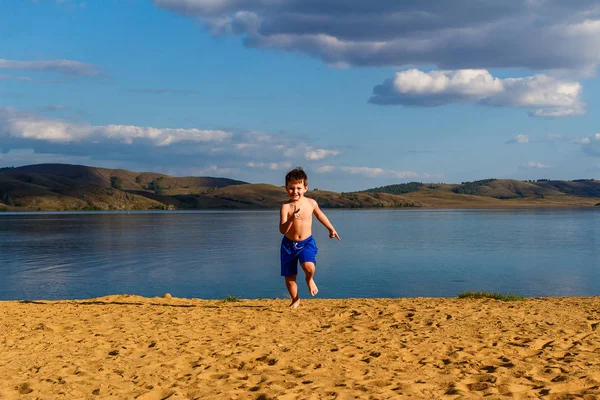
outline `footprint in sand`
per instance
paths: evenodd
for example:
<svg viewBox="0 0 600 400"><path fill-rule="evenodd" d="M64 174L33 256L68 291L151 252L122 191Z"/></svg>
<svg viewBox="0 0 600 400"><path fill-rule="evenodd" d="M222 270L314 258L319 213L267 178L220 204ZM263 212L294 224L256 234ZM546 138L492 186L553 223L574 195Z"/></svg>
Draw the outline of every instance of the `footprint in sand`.
<svg viewBox="0 0 600 400"><path fill-rule="evenodd" d="M482 391L490 387L489 383L485 382L477 382L473 383L467 384L467 388L471 391Z"/></svg>
<svg viewBox="0 0 600 400"><path fill-rule="evenodd" d="M33 392L33 390L28 383L22 383L21 385L17 386L16 390L17 389L19 393L20 394L28 394L32 392Z"/></svg>
<svg viewBox="0 0 600 400"><path fill-rule="evenodd" d="M174 395L175 391L174 390L166 389L155 389L141 395L136 399L141 400L159 400L168 398Z"/></svg>

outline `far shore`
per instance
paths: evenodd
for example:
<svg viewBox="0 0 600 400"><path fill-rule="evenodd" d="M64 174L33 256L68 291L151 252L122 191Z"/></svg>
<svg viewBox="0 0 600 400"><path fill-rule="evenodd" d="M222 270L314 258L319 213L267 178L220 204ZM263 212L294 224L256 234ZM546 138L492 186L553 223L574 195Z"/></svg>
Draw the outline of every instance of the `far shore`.
<svg viewBox="0 0 600 400"><path fill-rule="evenodd" d="M498 204L495 203L491 204L475 204L443 205L416 207L336 207L331 208L321 207L325 210L368 210L372 211L379 210L487 210L512 210L535 209L561 210L600 209L600 203L594 204L560 204L538 203L514 203ZM275 208L238 208L234 209L228 208L186 209L172 209L168 210L160 209L147 209L139 210L127 209L87 210L83 209L63 210L41 210L10 208L0 209L0 215L17 213L22 214L47 213L137 213L155 212L157 213L182 212L245 212L268 211L279 211Z"/></svg>
<svg viewBox="0 0 600 400"><path fill-rule="evenodd" d="M502 398L574 398L595 399L600 396L600 297L562 297L530 298L520 301L503 301L488 299L429 298L304 300L296 311L288 309L288 300L205 300L164 297L148 298L130 295L114 295L95 299L50 301L0 301L0 399L68 398L209 399L415 398L419 399Z"/></svg>

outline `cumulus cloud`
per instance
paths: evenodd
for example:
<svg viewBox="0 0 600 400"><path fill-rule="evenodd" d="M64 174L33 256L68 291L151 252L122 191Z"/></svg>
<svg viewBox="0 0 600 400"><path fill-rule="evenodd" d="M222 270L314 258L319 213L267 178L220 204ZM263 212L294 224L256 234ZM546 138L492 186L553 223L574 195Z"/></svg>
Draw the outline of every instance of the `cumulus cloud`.
<svg viewBox="0 0 600 400"><path fill-rule="evenodd" d="M22 61L0 59L0 69L15 70L24 70L40 72L45 72L62 74L76 76L86 76L91 77L101 75L100 70L98 67L91 64L66 59L52 60Z"/></svg>
<svg viewBox="0 0 600 400"><path fill-rule="evenodd" d="M278 134L230 129L164 128L117 124L95 125L82 122L73 122L40 114L8 107L0 107L0 153L6 153L14 149L31 148L37 154L51 154L54 158L61 154L65 157L87 157L104 162L113 161L113 165L123 165L127 166L163 163L169 166L177 165L178 170L185 170L188 166L202 164L206 168L211 165L218 166L222 172L226 168L241 169L262 168L268 171L278 171L291 168L292 164L300 165L307 160L306 152L314 152L319 160L338 153L337 151L313 147L299 138ZM37 111L61 111L69 108L55 104ZM290 155L286 155L289 149L293 150ZM274 153L279 159L273 158Z"/></svg>
<svg viewBox="0 0 600 400"><path fill-rule="evenodd" d="M216 130L180 129L144 127L127 125L108 125L98 126L82 123L73 123L22 112L13 108L0 107L0 136L7 136L15 138L42 140L53 142L75 142L87 139L92 140L99 138L117 140L129 145L138 140L147 140L158 146L166 146L178 142L219 142L230 138L233 133Z"/></svg>
<svg viewBox="0 0 600 400"><path fill-rule="evenodd" d="M600 62L600 11L595 0L568 2L561 0L529 1L480 0L423 2L418 0L365 2L361 0L292 0L284 1L262 0L153 0L156 6L194 19L205 25L213 34L227 34L242 37L246 46L305 53L331 65L372 66L433 65L443 69L484 68L528 68L534 70L566 69L593 70Z"/></svg>
<svg viewBox="0 0 600 400"><path fill-rule="evenodd" d="M510 78L502 79L494 77L486 70L469 69L449 71L450 70L424 72L414 68L397 73L373 89L373 94L369 100L370 103L381 105L396 105L429 107L455 103L469 103L501 107L515 107L529 109L532 116L547 116L558 117L583 114L586 109L580 98L581 86L578 82L564 81L542 74L521 78Z"/></svg>
<svg viewBox="0 0 600 400"><path fill-rule="evenodd" d="M313 168L317 173L331 173L337 171L352 175L359 175L371 178L382 177L392 177L398 179L405 179L417 177L417 173L410 171L404 171L388 170L376 167L354 166L343 166L324 165Z"/></svg>

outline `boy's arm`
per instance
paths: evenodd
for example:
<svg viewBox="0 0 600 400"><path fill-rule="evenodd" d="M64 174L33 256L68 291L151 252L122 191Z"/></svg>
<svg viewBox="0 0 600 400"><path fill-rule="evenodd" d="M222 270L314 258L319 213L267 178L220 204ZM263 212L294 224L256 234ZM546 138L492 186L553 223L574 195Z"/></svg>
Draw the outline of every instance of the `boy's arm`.
<svg viewBox="0 0 600 400"><path fill-rule="evenodd" d="M280 233L285 235L288 232L294 221L294 220L298 218L300 209L296 209L296 207L294 204L294 210L291 216L290 215L288 219L288 205L283 204L280 209L280 222L279 229Z"/></svg>
<svg viewBox="0 0 600 400"><path fill-rule="evenodd" d="M329 231L329 237L332 238L336 238L339 240L341 240L335 229L331 223L326 216L320 209L317 202L313 200L313 206L314 208L313 212L316 217Z"/></svg>

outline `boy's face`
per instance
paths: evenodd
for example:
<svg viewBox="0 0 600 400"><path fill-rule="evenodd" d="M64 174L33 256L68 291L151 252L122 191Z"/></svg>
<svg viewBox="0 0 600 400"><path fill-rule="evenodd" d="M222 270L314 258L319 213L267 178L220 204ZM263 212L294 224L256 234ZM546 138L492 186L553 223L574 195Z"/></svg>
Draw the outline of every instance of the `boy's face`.
<svg viewBox="0 0 600 400"><path fill-rule="evenodd" d="M301 181L293 181L287 183L286 185L286 189L288 196L291 200L296 201L300 199L304 194L307 190L307 188L306 184L303 180Z"/></svg>

